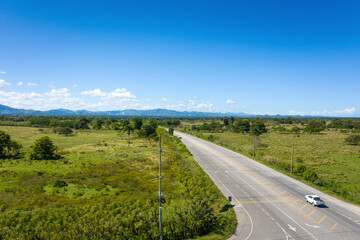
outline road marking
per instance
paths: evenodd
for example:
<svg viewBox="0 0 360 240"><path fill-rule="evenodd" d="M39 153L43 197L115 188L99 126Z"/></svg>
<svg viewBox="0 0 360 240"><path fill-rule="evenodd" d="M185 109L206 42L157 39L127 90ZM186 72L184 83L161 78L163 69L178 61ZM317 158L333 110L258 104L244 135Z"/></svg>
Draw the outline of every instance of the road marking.
<svg viewBox="0 0 360 240"><path fill-rule="evenodd" d="M270 180L267 181L261 184L263 184L263 185L271 181L268 181Z"/></svg>
<svg viewBox="0 0 360 240"><path fill-rule="evenodd" d="M273 190L271 191L273 192L281 188L279 187ZM274 185L275 185L275 184L274 183Z"/></svg>
<svg viewBox="0 0 360 240"><path fill-rule="evenodd" d="M288 225L289 229L295 232L296 232L296 227L292 227L289 223Z"/></svg>
<svg viewBox="0 0 360 240"><path fill-rule="evenodd" d="M316 223L319 224L328 216L324 215L324 217L320 220Z"/></svg>
<svg viewBox="0 0 360 240"><path fill-rule="evenodd" d="M338 222L336 222L333 227L332 227L330 231L333 231L338 224Z"/></svg>
<svg viewBox="0 0 360 240"><path fill-rule="evenodd" d="M294 195L290 194L289 196L283 199L283 201L284 201L291 197L292 196Z"/></svg>
<svg viewBox="0 0 360 240"><path fill-rule="evenodd" d="M318 210L314 209L312 212L307 215L309 217L315 212Z"/></svg>
<svg viewBox="0 0 360 240"><path fill-rule="evenodd" d="M302 211L300 210L307 206L308 205L306 204L297 210Z"/></svg>
<svg viewBox="0 0 360 240"><path fill-rule="evenodd" d="M277 194L277 196L279 196L286 192L286 190L285 190L281 193Z"/></svg>
<svg viewBox="0 0 360 240"><path fill-rule="evenodd" d="M276 224L281 228L284 233L286 237L286 240L289 240L289 238L294 240L294 238L292 238L292 236L288 233L275 221ZM316 239L315 236L314 238Z"/></svg>
<svg viewBox="0 0 360 240"><path fill-rule="evenodd" d="M305 223L305 225L311 227L316 228L320 228L320 226L312 225Z"/></svg>
<svg viewBox="0 0 360 240"><path fill-rule="evenodd" d="M273 184L267 187L265 188L269 188L275 185L276 184Z"/></svg>
<svg viewBox="0 0 360 240"><path fill-rule="evenodd" d="M292 205L301 200L298 199L296 200L292 203L289 205Z"/></svg>

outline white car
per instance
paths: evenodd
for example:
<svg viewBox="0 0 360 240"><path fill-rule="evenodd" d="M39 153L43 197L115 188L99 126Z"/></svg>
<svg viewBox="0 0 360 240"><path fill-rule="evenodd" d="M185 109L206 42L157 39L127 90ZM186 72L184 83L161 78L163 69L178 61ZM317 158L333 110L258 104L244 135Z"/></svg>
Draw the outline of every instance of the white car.
<svg viewBox="0 0 360 240"><path fill-rule="evenodd" d="M325 206L325 202L322 200L321 200L319 196L315 195L306 195L305 197L306 201L310 203L314 206Z"/></svg>

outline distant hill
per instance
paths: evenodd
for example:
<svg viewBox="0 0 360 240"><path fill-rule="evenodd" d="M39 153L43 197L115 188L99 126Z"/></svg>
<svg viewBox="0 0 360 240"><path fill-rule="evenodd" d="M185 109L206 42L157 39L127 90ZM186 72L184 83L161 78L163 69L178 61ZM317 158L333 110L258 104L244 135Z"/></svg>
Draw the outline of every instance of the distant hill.
<svg viewBox="0 0 360 240"><path fill-rule="evenodd" d="M74 111L66 109L57 109L46 111L42 111L19 109L13 108L0 104L0 115L33 116L112 116L116 117L118 116L129 117L133 117L137 116L142 117L198 117L222 117L226 116L241 117L247 117L254 116L249 114L241 113L227 113L213 112L179 111L164 109L142 110L138 110L132 109L117 111L94 111L80 110Z"/></svg>

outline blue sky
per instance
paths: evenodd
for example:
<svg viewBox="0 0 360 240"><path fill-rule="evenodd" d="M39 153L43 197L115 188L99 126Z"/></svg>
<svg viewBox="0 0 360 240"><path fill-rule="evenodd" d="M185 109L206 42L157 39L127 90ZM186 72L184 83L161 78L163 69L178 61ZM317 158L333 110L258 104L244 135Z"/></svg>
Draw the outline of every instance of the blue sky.
<svg viewBox="0 0 360 240"><path fill-rule="evenodd" d="M97 110L145 109L162 108L184 111L240 112L267 114L302 114L332 116L360 116L360 1L210 1L134 1L34 1L0 0L0 104L18 108L46 110L58 108Z"/></svg>

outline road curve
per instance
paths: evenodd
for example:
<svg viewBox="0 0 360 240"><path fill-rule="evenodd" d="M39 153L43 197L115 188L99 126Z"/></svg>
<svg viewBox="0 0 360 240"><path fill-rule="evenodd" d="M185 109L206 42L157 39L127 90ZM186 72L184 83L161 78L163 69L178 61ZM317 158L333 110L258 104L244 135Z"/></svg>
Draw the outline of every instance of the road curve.
<svg viewBox="0 0 360 240"><path fill-rule="evenodd" d="M324 239L328 240L351 239L360 240L360 208L356 206L346 203L317 190L244 156L214 144L184 133L175 131L174 135L179 136L199 164L210 177L226 197L232 196L232 203L238 220L238 224L235 234L229 239L290 239ZM315 207L305 202L305 195L309 194L317 194L325 201L327 206L322 208Z"/></svg>

